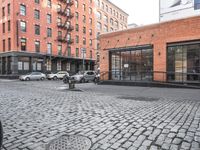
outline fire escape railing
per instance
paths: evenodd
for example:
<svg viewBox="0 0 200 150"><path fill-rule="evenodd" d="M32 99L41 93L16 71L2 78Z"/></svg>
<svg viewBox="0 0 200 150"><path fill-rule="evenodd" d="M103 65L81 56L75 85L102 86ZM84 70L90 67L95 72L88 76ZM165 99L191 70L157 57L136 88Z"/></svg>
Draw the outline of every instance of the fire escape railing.
<svg viewBox="0 0 200 150"><path fill-rule="evenodd" d="M74 15L71 11L70 7L74 4L74 1L72 0L58 0L61 2L65 5L65 7L63 10L62 7L57 8L57 12L60 16L65 17L65 21L63 21L57 22L57 27L63 31L65 31L65 32L64 36L60 35L57 36L57 41L64 43L68 44L67 45L63 54L65 56L68 49L74 41L71 37L71 31L75 30L74 29L74 28L71 24L70 20L74 17Z"/></svg>

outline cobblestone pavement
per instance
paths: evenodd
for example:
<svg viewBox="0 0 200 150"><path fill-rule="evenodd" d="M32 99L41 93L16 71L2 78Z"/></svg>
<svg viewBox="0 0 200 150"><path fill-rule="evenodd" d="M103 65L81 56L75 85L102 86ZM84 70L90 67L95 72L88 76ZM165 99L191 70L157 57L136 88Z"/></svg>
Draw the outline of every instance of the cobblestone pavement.
<svg viewBox="0 0 200 150"><path fill-rule="evenodd" d="M66 86L60 81L33 81L27 82L11 81L0 81L0 119L2 120L4 129L4 145L9 150L43 150L48 142L63 135L82 135L90 138L92 142L92 146L91 150L152 150L169 149L174 150L179 149L183 150L187 149L196 150L200 150L200 90L182 89L152 88L146 87L132 87L116 86L96 85L92 83L82 84L75 85L82 91L67 91Z"/></svg>

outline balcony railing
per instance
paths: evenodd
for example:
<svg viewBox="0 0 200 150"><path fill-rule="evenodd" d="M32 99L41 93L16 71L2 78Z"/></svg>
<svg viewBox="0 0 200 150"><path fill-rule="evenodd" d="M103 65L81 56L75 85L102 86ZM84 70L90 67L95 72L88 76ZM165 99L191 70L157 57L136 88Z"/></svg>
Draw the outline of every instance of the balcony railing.
<svg viewBox="0 0 200 150"><path fill-rule="evenodd" d="M75 3L74 2L73 0L58 0L61 2L65 3L69 6L71 6Z"/></svg>
<svg viewBox="0 0 200 150"><path fill-rule="evenodd" d="M66 13L66 16L70 19L74 17L74 14L72 13Z"/></svg>
<svg viewBox="0 0 200 150"><path fill-rule="evenodd" d="M67 39L67 44L71 44L75 42L74 41L73 39Z"/></svg>
<svg viewBox="0 0 200 150"><path fill-rule="evenodd" d="M64 30L70 31L74 30L74 27L71 25L69 25L65 23L58 22L57 25L58 28L66 29Z"/></svg>
<svg viewBox="0 0 200 150"><path fill-rule="evenodd" d="M74 43L74 40L73 39L69 39L65 38L67 37L57 36L57 41L65 43L70 44Z"/></svg>
<svg viewBox="0 0 200 150"><path fill-rule="evenodd" d="M63 15L64 11L63 13L62 8L57 8L57 13Z"/></svg>
<svg viewBox="0 0 200 150"><path fill-rule="evenodd" d="M60 42L62 42L66 43L67 41L67 39L61 36L57 36L57 40Z"/></svg>

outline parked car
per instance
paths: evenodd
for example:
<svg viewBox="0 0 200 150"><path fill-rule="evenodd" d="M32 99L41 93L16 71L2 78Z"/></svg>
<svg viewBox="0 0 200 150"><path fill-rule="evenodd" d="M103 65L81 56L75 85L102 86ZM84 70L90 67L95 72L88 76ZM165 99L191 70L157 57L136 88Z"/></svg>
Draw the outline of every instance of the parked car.
<svg viewBox="0 0 200 150"><path fill-rule="evenodd" d="M18 78L23 81L36 80L44 80L46 77L46 75L40 72L30 72L32 73L27 73L26 75L22 75Z"/></svg>
<svg viewBox="0 0 200 150"><path fill-rule="evenodd" d="M96 78L97 76L95 71L83 71L85 72L81 71L76 74L72 76L71 75L71 79L75 80L77 82L84 83L85 82L94 81L98 78Z"/></svg>
<svg viewBox="0 0 200 150"><path fill-rule="evenodd" d="M60 79L64 79L62 78L66 75L67 76L69 76L69 73L66 71L58 71L58 72L47 74L47 79L51 80L51 79L55 80Z"/></svg>

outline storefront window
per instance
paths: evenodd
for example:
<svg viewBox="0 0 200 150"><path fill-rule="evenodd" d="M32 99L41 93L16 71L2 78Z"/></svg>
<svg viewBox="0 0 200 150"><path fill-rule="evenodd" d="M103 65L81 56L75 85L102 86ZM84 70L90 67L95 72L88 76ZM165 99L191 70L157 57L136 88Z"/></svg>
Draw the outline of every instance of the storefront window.
<svg viewBox="0 0 200 150"><path fill-rule="evenodd" d="M200 74L199 76L200 70L200 44L193 44L189 45L171 46L168 47L167 54L167 73L168 81L183 82L191 82L198 81L199 83Z"/></svg>
<svg viewBox="0 0 200 150"><path fill-rule="evenodd" d="M130 50L126 51L124 50L116 52L115 51L111 52L111 79L114 80L131 80L135 81L148 80L146 81L152 80L153 62L153 50L151 49L142 49L138 50L133 49L135 50Z"/></svg>
<svg viewBox="0 0 200 150"><path fill-rule="evenodd" d="M196 10L200 9L200 0L194 0L194 9Z"/></svg>

